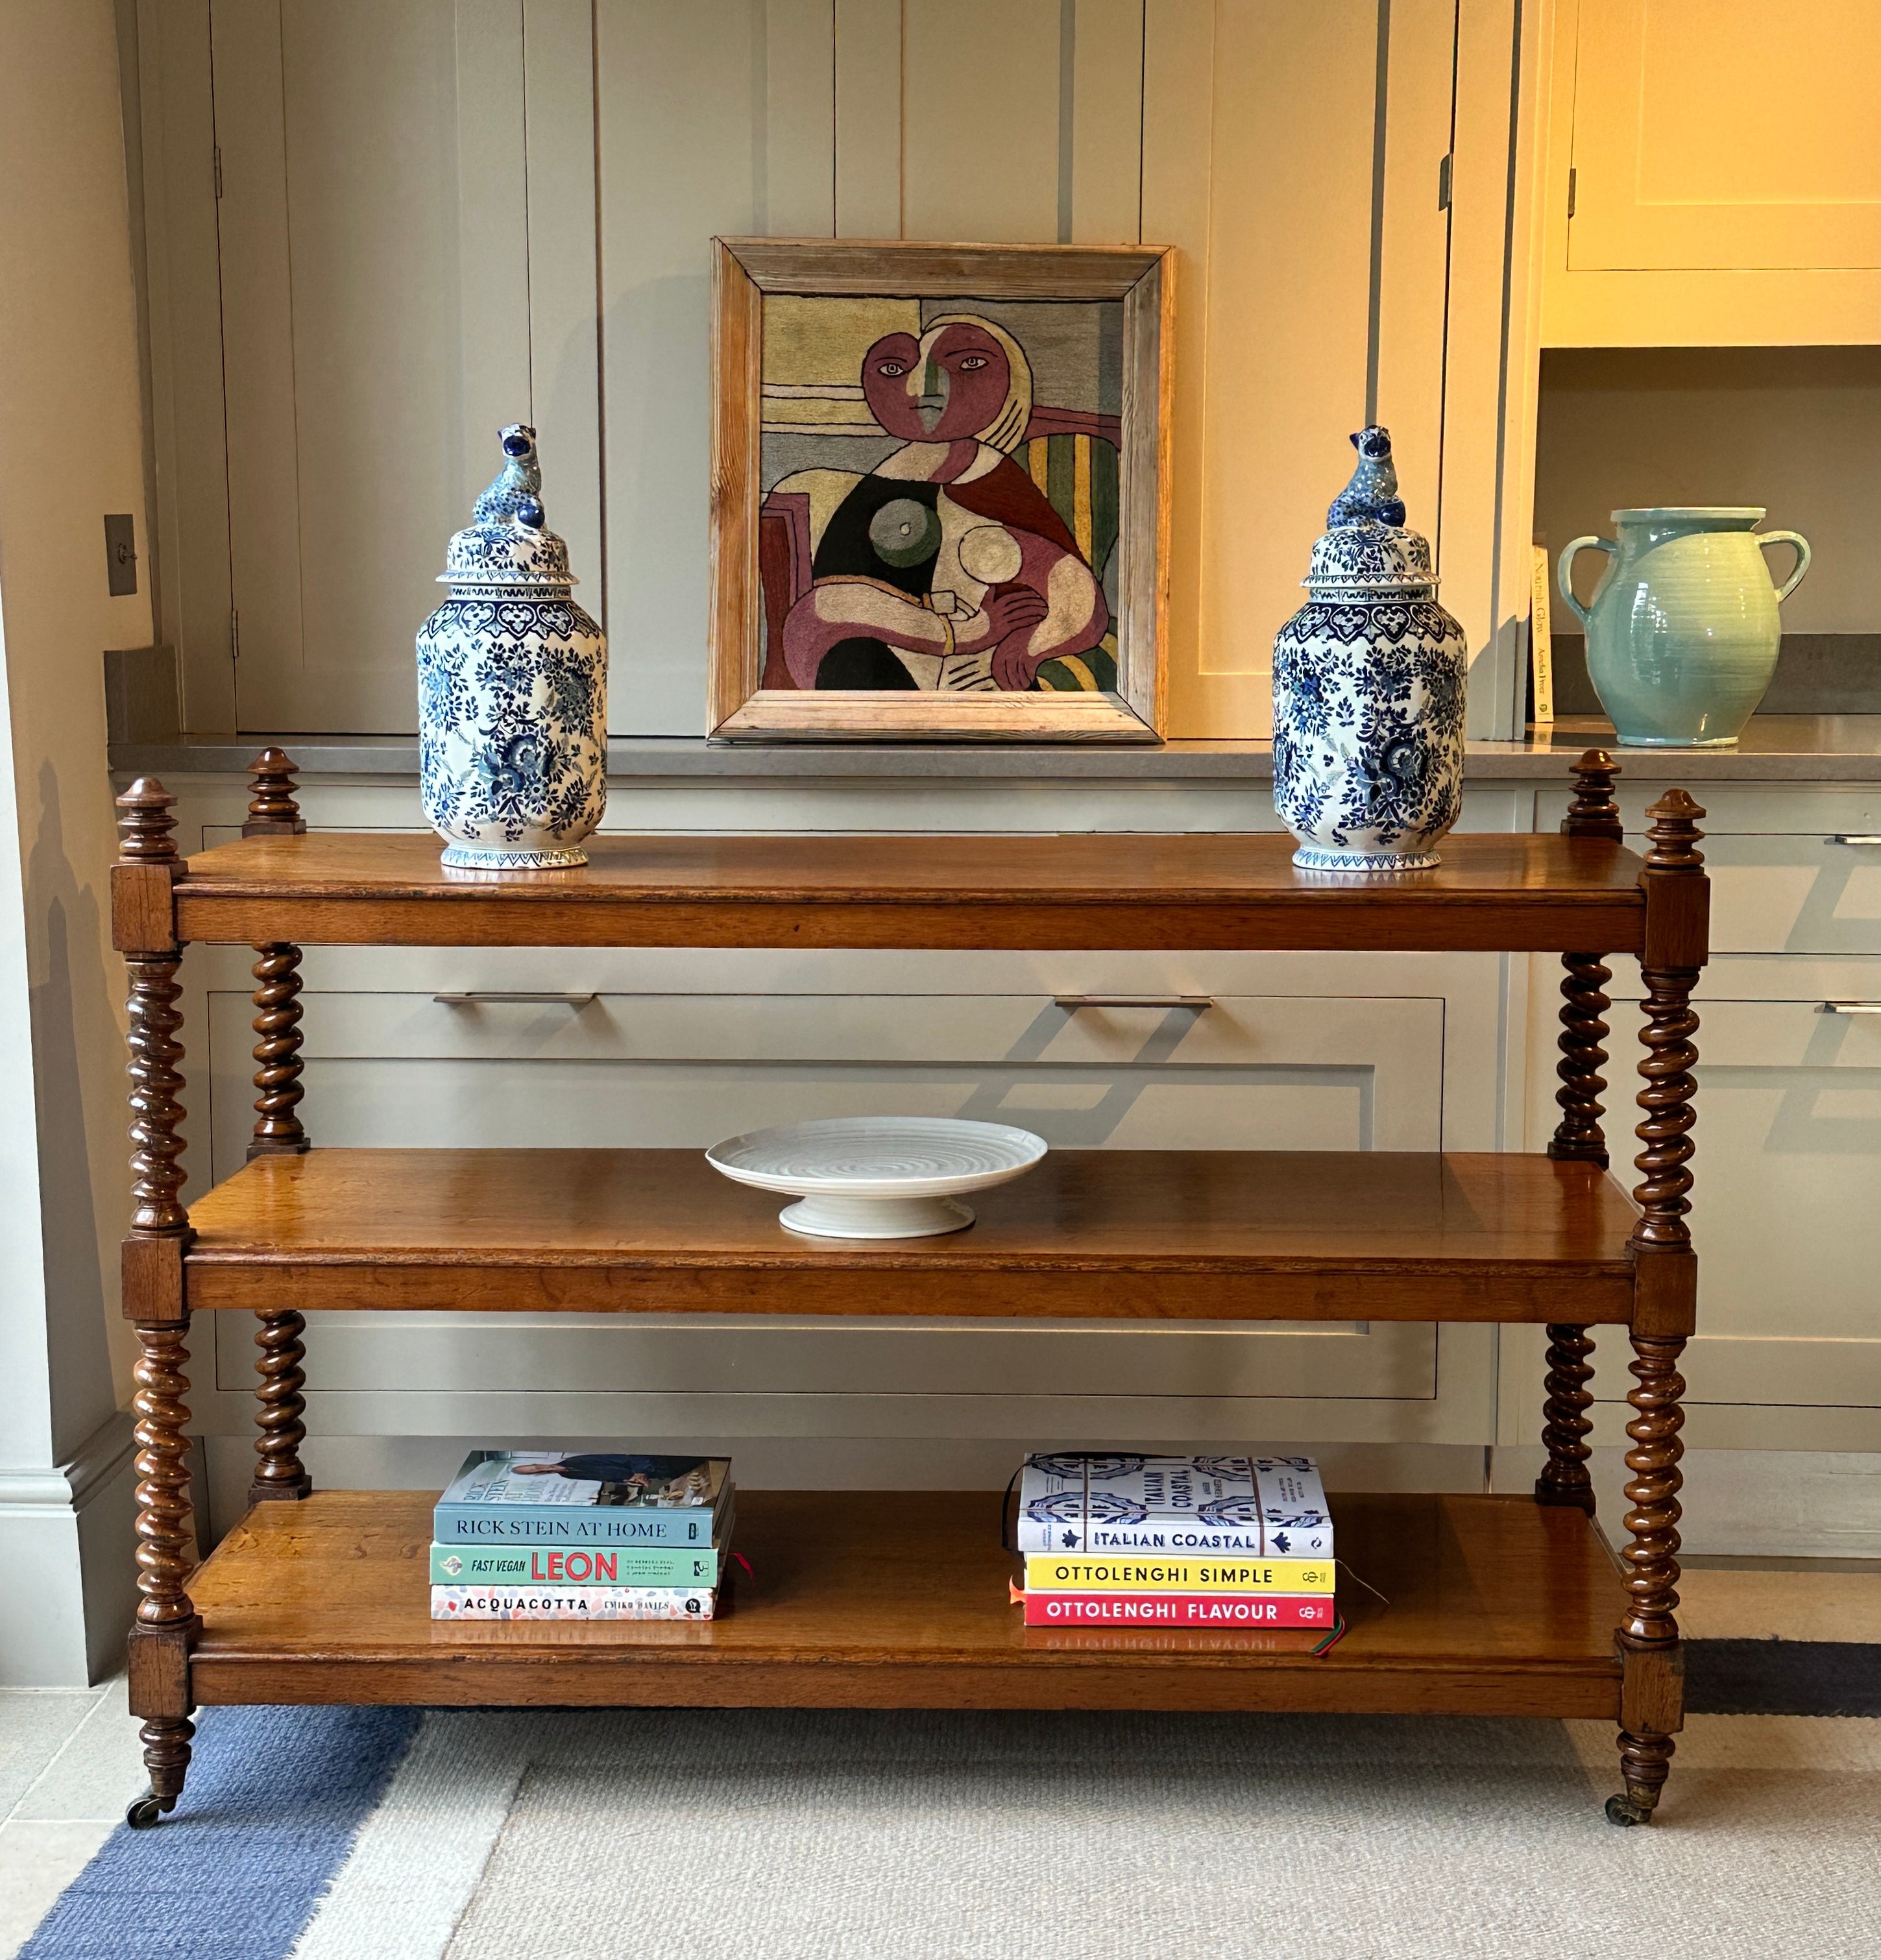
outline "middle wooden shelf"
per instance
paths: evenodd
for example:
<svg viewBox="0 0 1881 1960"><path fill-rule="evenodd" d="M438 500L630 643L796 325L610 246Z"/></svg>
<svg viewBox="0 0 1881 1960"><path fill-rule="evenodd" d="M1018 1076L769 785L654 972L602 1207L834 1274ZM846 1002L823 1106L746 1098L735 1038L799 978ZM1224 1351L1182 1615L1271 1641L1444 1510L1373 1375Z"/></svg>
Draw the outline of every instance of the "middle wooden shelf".
<svg viewBox="0 0 1881 1960"><path fill-rule="evenodd" d="M727 1182L695 1150L326 1149L257 1159L195 1203L183 1265L184 1303L191 1309L461 1309L1189 1319L1290 1319L1630 1322L1635 1266L1627 1243L1638 1214L1621 1187L1599 1166L1517 1153L1058 1150L1017 1182L974 1195L975 1226L947 1237L875 1242L807 1239L778 1223L778 1198Z"/></svg>

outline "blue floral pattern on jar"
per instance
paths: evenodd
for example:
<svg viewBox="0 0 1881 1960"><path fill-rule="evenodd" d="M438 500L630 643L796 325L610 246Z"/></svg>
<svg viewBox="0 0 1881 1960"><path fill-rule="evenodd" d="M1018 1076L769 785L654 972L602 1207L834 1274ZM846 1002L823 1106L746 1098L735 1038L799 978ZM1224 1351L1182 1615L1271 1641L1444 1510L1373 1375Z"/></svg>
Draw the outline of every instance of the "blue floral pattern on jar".
<svg viewBox="0 0 1881 1960"><path fill-rule="evenodd" d="M427 818L447 842L443 862L457 868L489 870L537 870L585 864L582 842L597 827L605 808L606 642L597 625L572 599L565 544L544 527L533 431L517 425L501 431L506 466L477 504L476 523L451 539L445 578L450 595L424 623L417 637L422 800Z"/></svg>
<svg viewBox="0 0 1881 1960"><path fill-rule="evenodd" d="M1300 844L1293 861L1303 869L1334 873L1418 870L1440 861L1434 847L1456 822L1460 808L1468 654L1463 629L1437 603L1427 541L1403 527L1388 434L1373 428L1352 438L1361 456L1360 469L1332 508L1331 527L1314 547L1308 602L1279 630L1274 657L1275 810Z"/></svg>

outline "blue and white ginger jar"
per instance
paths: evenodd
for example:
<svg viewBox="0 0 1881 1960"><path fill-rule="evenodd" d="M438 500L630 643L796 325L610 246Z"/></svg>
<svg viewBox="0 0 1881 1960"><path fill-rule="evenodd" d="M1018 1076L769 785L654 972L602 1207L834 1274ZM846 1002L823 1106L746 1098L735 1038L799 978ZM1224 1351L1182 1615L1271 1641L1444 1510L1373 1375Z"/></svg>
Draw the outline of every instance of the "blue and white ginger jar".
<svg viewBox="0 0 1881 1960"><path fill-rule="evenodd" d="M533 870L582 865L588 861L581 842L599 826L606 802L606 641L598 626L574 600L566 542L546 528L533 428L516 424L501 431L504 469L475 504L473 524L450 539L444 577L450 595L422 625L417 637L422 797L425 816L446 842L443 864L473 870Z"/></svg>
<svg viewBox="0 0 1881 1960"><path fill-rule="evenodd" d="M1367 873L1421 870L1440 862L1434 846L1455 823L1460 809L1467 663L1466 638L1460 625L1438 604L1427 540L1405 527L1387 431L1371 426L1351 437L1360 460L1351 482L1329 511L1328 529L1313 547L1307 603L1281 628L1275 644L1275 798L1276 811L1300 842L1294 864L1317 871Z"/></svg>

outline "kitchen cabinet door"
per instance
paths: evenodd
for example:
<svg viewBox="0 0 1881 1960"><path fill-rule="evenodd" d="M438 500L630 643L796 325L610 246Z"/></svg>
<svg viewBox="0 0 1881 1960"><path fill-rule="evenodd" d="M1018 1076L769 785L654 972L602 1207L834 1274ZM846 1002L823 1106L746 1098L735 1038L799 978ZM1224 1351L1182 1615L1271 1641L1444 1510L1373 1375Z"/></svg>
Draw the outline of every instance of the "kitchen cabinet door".
<svg viewBox="0 0 1881 1960"><path fill-rule="evenodd" d="M1558 13L1550 113L1555 166L1542 339L1545 345L1736 345L1873 342L1881 326L1881 151L1873 106L1881 84L1881 34L1872 0L1819 0L1777 13L1757 0L1564 0Z"/></svg>
<svg viewBox="0 0 1881 1960"><path fill-rule="evenodd" d="M214 278L221 346L167 346L167 365L214 368L224 425L218 486L192 449L177 492L193 551L209 506L226 525L228 618L179 617L191 726L411 733L417 726L412 637L437 600L445 544L501 464L497 429L517 420L539 428L552 520L597 588L600 570L590 40L588 8L577 0L215 1L203 18L211 100L169 103L160 126L172 176L197 144L214 164L215 259L177 259L171 285ZM164 21L150 57L185 37L187 21Z"/></svg>

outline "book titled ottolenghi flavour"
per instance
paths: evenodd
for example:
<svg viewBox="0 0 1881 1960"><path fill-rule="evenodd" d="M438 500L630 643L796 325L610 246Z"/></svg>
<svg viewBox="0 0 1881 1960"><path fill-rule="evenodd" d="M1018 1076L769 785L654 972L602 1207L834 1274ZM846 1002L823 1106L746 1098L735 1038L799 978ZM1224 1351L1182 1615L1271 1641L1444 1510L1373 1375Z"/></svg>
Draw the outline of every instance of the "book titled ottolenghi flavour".
<svg viewBox="0 0 1881 1960"><path fill-rule="evenodd" d="M728 1459L647 1456L624 1452L473 1451L435 1507L434 1536L439 1543L525 1543L609 1545L707 1546L722 1535L714 1528L730 1491Z"/></svg>
<svg viewBox="0 0 1881 1960"><path fill-rule="evenodd" d="M1319 1472L1311 1459L1201 1456L1189 1457L1063 1453L1029 1457L1022 1475L1016 1548L1023 1552L1058 1551L1251 1554L1266 1557L1332 1557L1333 1532Z"/></svg>

